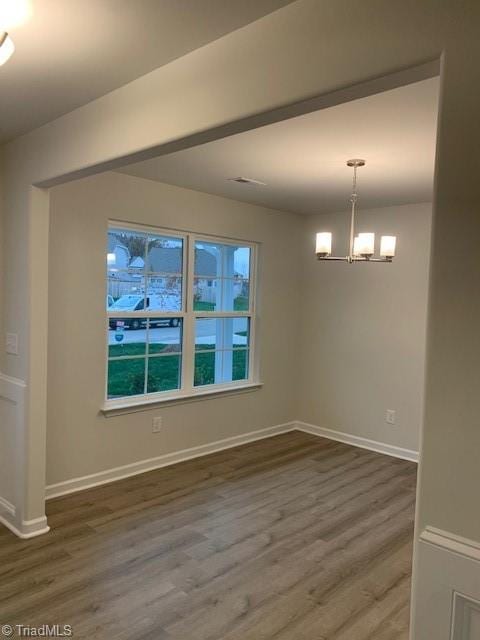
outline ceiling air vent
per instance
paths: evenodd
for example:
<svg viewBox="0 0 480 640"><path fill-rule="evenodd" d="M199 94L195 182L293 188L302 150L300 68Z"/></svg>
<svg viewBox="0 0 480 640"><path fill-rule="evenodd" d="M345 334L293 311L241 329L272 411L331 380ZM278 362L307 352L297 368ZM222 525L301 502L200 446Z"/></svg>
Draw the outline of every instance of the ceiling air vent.
<svg viewBox="0 0 480 640"><path fill-rule="evenodd" d="M235 182L243 184L248 184L261 185L265 186L267 184L263 182L255 179L254 179L242 176L238 176L240 177L230 178L229 181Z"/></svg>

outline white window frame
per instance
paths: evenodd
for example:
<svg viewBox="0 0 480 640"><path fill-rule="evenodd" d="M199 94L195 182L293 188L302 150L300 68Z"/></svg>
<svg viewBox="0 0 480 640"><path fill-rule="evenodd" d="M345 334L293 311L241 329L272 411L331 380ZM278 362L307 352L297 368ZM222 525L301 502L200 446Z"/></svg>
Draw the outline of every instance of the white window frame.
<svg viewBox="0 0 480 640"><path fill-rule="evenodd" d="M259 368L256 344L257 324L257 275L259 243L238 238L229 238L180 230L157 227L114 220L108 222L107 238L111 229L123 229L127 231L146 233L183 240L182 289L182 311L161 312L157 310L136 312L113 311L105 310L105 398L102 410L106 412L137 406L182 400L262 386L258 377ZM109 320L116 317L121 318L137 317L146 318L182 318L180 389L127 396L112 399L108 399L109 333ZM249 281L249 309L245 311L194 311L194 288L195 242L204 242L246 247L250 248ZM215 383L207 385L194 386L195 351L195 323L198 318L216 319L229 317L235 318L242 317L249 318L248 375L246 379L225 383ZM108 292L108 278L105 276L105 300ZM146 368L145 380L148 380L148 357L146 353ZM148 344L148 326L146 332L146 343Z"/></svg>

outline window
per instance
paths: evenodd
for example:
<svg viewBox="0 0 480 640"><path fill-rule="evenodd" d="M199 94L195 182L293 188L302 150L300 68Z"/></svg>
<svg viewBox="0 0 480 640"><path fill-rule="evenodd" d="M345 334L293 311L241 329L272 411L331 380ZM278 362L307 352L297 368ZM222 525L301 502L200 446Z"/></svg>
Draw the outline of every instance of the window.
<svg viewBox="0 0 480 640"><path fill-rule="evenodd" d="M129 399L131 404L191 395L253 384L254 286L256 244L238 243L223 239L201 237L195 234L177 234L167 231L142 229L111 225L108 234L107 259L107 336L108 352L106 396L107 407L125 403Z"/></svg>

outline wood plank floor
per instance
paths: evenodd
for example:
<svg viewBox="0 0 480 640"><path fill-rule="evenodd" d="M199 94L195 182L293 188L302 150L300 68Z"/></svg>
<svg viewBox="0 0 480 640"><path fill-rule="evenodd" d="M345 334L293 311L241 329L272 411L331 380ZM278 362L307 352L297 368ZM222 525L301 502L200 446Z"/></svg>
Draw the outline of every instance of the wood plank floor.
<svg viewBox="0 0 480 640"><path fill-rule="evenodd" d="M298 432L292 432L47 502L50 534L24 542L0 526L0 622L14 624L71 624L76 639L186 640L407 640L416 471L414 464Z"/></svg>

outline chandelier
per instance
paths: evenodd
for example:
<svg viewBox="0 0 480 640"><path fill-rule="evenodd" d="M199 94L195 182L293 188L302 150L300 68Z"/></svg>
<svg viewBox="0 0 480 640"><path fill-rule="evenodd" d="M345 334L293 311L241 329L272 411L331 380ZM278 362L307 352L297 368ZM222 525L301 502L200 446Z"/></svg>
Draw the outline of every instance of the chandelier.
<svg viewBox="0 0 480 640"><path fill-rule="evenodd" d="M353 168L353 182L352 193L350 198L351 206L350 239L349 237L349 251L347 256L331 256L332 242L332 232L321 232L316 234L316 255L318 260L325 260L344 261L351 264L355 262L377 262L390 263L395 255L396 241L396 236L382 236L380 244L380 257L374 258L375 246L375 233L360 233L355 236L355 218L357 197L357 168L365 165L365 160L361 159L352 159L347 161L346 165Z"/></svg>

